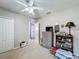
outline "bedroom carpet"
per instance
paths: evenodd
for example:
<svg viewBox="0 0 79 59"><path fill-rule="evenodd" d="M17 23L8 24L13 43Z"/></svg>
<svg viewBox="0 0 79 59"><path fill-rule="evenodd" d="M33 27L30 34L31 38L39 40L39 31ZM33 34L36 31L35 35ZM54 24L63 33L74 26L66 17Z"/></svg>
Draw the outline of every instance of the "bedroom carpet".
<svg viewBox="0 0 79 59"><path fill-rule="evenodd" d="M49 50L46 49L42 47L38 44L34 43L34 41L32 41L29 45L23 48L21 48L9 51L5 53L0 54L0 59L58 59L56 57L51 54L50 54Z"/></svg>
<svg viewBox="0 0 79 59"><path fill-rule="evenodd" d="M16 50L11 50L7 52L0 54L0 59L59 59L57 58L51 54L50 54L49 50L46 49L42 47L34 41L30 41L30 44L23 48L15 49ZM74 57L74 59L79 59L79 57Z"/></svg>

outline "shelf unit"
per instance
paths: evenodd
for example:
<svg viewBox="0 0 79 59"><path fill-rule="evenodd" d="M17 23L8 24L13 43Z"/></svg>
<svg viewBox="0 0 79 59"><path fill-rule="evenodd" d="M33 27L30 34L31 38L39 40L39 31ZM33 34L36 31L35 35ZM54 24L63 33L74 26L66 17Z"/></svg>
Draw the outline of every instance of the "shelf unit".
<svg viewBox="0 0 79 59"><path fill-rule="evenodd" d="M73 36L71 35L65 35L57 34L56 37L56 47L59 48L69 51L73 52Z"/></svg>

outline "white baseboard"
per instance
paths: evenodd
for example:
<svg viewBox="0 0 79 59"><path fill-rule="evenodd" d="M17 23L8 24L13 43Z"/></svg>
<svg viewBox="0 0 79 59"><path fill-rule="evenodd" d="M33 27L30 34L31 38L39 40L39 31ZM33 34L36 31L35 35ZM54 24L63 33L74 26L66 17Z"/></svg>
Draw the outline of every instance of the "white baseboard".
<svg viewBox="0 0 79 59"><path fill-rule="evenodd" d="M74 55L79 57L79 54L74 54Z"/></svg>
<svg viewBox="0 0 79 59"><path fill-rule="evenodd" d="M19 49L20 47L19 46L14 48L13 47L13 51L15 49Z"/></svg>
<svg viewBox="0 0 79 59"><path fill-rule="evenodd" d="M74 52L74 55L79 57L79 53L78 52Z"/></svg>
<svg viewBox="0 0 79 59"><path fill-rule="evenodd" d="M10 51L21 48L19 47L15 47L17 48L13 48L13 49L2 52L0 54L6 53L6 52Z"/></svg>

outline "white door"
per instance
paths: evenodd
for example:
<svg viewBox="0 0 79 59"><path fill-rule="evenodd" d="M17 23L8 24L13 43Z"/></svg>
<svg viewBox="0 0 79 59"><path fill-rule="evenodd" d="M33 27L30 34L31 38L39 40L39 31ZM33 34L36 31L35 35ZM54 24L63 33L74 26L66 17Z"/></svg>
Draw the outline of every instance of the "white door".
<svg viewBox="0 0 79 59"><path fill-rule="evenodd" d="M9 19L4 18L0 18L0 53L10 50L14 48L14 21Z"/></svg>
<svg viewBox="0 0 79 59"><path fill-rule="evenodd" d="M2 23L1 25L2 22L0 20L0 52L2 52L2 33L1 35L2 31Z"/></svg>
<svg viewBox="0 0 79 59"><path fill-rule="evenodd" d="M39 43L39 22L36 22L35 25L35 30L34 28L35 32L35 40L38 45Z"/></svg>

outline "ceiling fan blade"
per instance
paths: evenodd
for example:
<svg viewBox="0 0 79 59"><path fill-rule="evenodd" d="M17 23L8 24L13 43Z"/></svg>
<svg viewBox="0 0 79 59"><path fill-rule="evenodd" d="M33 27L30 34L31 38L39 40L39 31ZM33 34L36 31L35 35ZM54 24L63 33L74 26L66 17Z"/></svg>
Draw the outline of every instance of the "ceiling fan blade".
<svg viewBox="0 0 79 59"><path fill-rule="evenodd" d="M21 10L21 12L28 11L29 11L29 8L24 8L26 9Z"/></svg>
<svg viewBox="0 0 79 59"><path fill-rule="evenodd" d="M30 7L32 7L34 4L34 0L26 0L26 4Z"/></svg>
<svg viewBox="0 0 79 59"><path fill-rule="evenodd" d="M16 0L16 2L26 7L27 9L28 6L20 1Z"/></svg>
<svg viewBox="0 0 79 59"><path fill-rule="evenodd" d="M37 7L32 7L33 9L44 10L43 8Z"/></svg>

